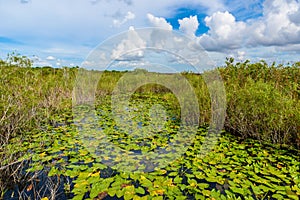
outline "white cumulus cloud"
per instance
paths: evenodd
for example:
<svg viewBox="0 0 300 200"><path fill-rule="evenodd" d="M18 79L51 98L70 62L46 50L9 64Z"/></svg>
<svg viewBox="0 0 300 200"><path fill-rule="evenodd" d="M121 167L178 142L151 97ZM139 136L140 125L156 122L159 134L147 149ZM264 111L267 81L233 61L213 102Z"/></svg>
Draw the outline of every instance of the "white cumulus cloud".
<svg viewBox="0 0 300 200"><path fill-rule="evenodd" d="M199 37L199 42L206 50L211 50L234 49L240 48L245 40L246 30L246 23L237 21L233 15L226 11L227 12L217 12L212 15L205 18L204 20L209 29L208 33L204 34Z"/></svg>
<svg viewBox="0 0 300 200"><path fill-rule="evenodd" d="M187 18L179 19L178 21L180 25L179 30L183 31L185 33L189 36L194 37L195 35L196 30L198 29L199 23L197 17L198 16L190 16L189 18L185 17Z"/></svg>
<svg viewBox="0 0 300 200"><path fill-rule="evenodd" d="M144 50L142 49L146 47L146 43L138 34L135 30L134 27L130 27L128 32L127 35L127 39L122 40L114 50L112 51L111 58L115 60L123 60L128 61L133 60L137 60L141 59L144 55Z"/></svg>
<svg viewBox="0 0 300 200"><path fill-rule="evenodd" d="M46 60L51 61L56 60L56 58L52 56L48 56L46 59Z"/></svg>
<svg viewBox="0 0 300 200"><path fill-rule="evenodd" d="M289 49L293 49L293 45L300 44L300 3L295 0L266 0L263 5L263 12L261 17L244 21L237 21L234 15L227 11L223 12L214 12L211 16L207 16L204 20L209 31L198 38L199 43L207 50L214 51L227 52L244 47L252 48L252 47L275 46L282 47L289 46Z"/></svg>
<svg viewBox="0 0 300 200"><path fill-rule="evenodd" d="M168 30L172 30L173 27L172 27L170 23L167 22L165 18L161 17L156 17L153 15L149 13L148 12L147 17L152 26L159 28L165 29Z"/></svg>
<svg viewBox="0 0 300 200"><path fill-rule="evenodd" d="M249 44L255 46L260 45L264 45L268 46L275 45L281 46L293 43L300 43L300 28L299 19L295 19L299 14L300 3L295 0L266 0L264 3L263 17L249 25L249 32L251 35L251 39Z"/></svg>

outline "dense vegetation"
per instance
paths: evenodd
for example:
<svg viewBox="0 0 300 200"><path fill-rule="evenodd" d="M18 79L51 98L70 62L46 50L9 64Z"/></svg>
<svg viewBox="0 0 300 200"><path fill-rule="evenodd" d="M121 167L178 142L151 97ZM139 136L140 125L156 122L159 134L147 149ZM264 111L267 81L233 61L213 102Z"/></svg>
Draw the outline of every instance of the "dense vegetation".
<svg viewBox="0 0 300 200"><path fill-rule="evenodd" d="M68 68L56 69L48 67L31 67L32 63L25 57L12 54L4 61L0 61L0 196L6 194L23 196L31 195L31 198L54 197L63 191L67 195L63 198L101 198L107 196L125 197L125 199L146 197L163 198L183 197L194 198L245 198L249 199L282 198L296 198L300 193L299 161L300 135L300 63L295 63L289 66L273 65L269 66L263 61L256 63L244 62L235 64L233 59L228 59L225 66L219 69L224 81L227 97L227 112L224 129L232 135L224 132L210 155L203 158L197 157L210 119L210 96L201 75L190 73L182 73L194 88L199 101L201 126L194 142L184 155L165 168L147 174L125 173L114 170L104 165L88 151L80 141L80 136L73 122L79 119L73 119L72 108L72 92L78 68ZM138 106L140 101L146 101L149 105L160 103L171 112L167 115L178 117L178 102L168 89L162 86L148 84L138 89L132 101L132 107ZM125 72L107 71L103 73L97 89L98 109L103 111L100 125L106 128L107 134L114 131L115 123L109 114L110 108L108 99L119 79ZM176 131L177 121L168 120L168 126L164 127L160 137L149 137L147 147L143 151L151 151L157 146L167 144L168 140L162 135L171 135ZM124 144L123 148L130 150L141 150L138 142L133 146L134 140L128 138ZM115 138L127 138L123 133L117 132L111 135L113 142L118 143ZM142 122L148 122L147 114L137 113ZM37 179L45 185L39 185ZM19 192L19 194L12 194L12 191Z"/></svg>

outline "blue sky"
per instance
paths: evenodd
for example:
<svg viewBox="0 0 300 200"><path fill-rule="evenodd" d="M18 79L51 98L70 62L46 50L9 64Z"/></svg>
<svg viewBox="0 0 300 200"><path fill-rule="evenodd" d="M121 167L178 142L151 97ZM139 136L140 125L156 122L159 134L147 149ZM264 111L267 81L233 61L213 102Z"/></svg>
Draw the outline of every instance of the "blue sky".
<svg viewBox="0 0 300 200"><path fill-rule="evenodd" d="M249 59L254 62L263 59L269 62L275 61L280 63L300 61L300 4L298 0L254 0L250 1L232 0L188 0L182 1L166 0L155 3L151 0L42 0L0 0L0 56L3 60L9 52L16 51L33 59L36 65L48 65L56 67L80 65L91 51L100 43L108 38L121 32L126 31L130 28L157 27L177 30L186 34L202 46L216 63L221 64L225 62L225 57L232 56L239 60Z"/></svg>

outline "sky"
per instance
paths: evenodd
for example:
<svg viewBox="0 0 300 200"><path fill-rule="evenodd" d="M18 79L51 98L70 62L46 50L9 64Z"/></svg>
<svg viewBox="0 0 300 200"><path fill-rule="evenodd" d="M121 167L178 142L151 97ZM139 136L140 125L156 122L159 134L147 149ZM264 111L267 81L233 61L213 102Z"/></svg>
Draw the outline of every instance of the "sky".
<svg viewBox="0 0 300 200"><path fill-rule="evenodd" d="M8 53L15 51L32 59L36 66L51 66L55 67L68 66L80 66L85 60L91 51L106 40L122 32L147 27L156 27L170 30L174 30L186 35L198 44L202 46L213 61L219 65L223 65L226 57L233 57L238 61L248 60L255 62L263 59L268 62L286 63L300 61L300 0L253 0L249 1L235 0L183 0L164 0L156 2L152 0L29 0L0 0L0 58L5 59Z"/></svg>

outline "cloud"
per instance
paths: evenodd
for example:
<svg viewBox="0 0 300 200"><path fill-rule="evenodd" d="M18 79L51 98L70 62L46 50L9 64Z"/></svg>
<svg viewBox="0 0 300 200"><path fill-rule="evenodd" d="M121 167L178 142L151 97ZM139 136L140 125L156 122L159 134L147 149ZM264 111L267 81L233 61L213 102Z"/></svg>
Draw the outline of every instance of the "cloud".
<svg viewBox="0 0 300 200"><path fill-rule="evenodd" d="M266 47L274 47L274 51L283 52L299 52L300 36L300 11L299 0L256 0L250 1L228 0L217 0L213 1L199 0L176 1L166 0L156 4L151 0L94 0L80 1L66 0L48 0L40 1L34 0L0 1L0 48L6 53L10 52L15 49L24 55L31 55L36 54L40 57L45 58L49 55L59 58L66 58L77 65L81 63L89 52L101 42L112 35L127 30L126 23L130 22L136 27L154 26L168 30L173 30L173 26L166 19L173 17L177 27L177 19L179 19L179 30L191 36L208 51L237 55L238 50L246 52L245 56L254 56L255 52L249 55L249 51L242 48L254 49ZM177 12L181 9L194 10L198 16L198 21L195 16L184 18ZM163 35L157 31L153 36L157 47L163 47ZM209 31L197 37L193 35L196 31L201 32L198 27L205 32L209 27ZM202 24L202 15L207 16ZM267 52L270 48L264 48ZM201 29L204 25L208 27ZM118 15L111 14L118 13Z"/></svg>
<svg viewBox="0 0 300 200"><path fill-rule="evenodd" d="M164 29L168 30L172 30L173 27L170 25L171 24L167 22L165 18L161 17L156 17L153 15L149 13L148 12L147 17L151 25L155 27Z"/></svg>
<svg viewBox="0 0 300 200"><path fill-rule="evenodd" d="M167 37L169 37L170 32L167 31L172 31L173 29L172 25L166 21L166 19L162 17L157 17L149 13L148 12L147 17L149 22L153 27L158 28L157 30L153 30L151 33L151 40L149 40L153 43L150 45L158 49L163 49L166 44L164 43L167 41ZM159 30L159 29L163 29L164 30Z"/></svg>
<svg viewBox="0 0 300 200"><path fill-rule="evenodd" d="M226 52L244 47L275 46L285 46L291 44L300 44L300 19L298 18L300 5L296 0L266 0L263 5L263 15L258 18L245 21L237 21L235 17L227 11L225 12L218 12L206 17L204 21L209 28L209 31L198 38L200 44L206 49L212 51L221 51Z"/></svg>
<svg viewBox="0 0 300 200"><path fill-rule="evenodd" d="M298 10L295 12L291 14L289 14L289 18L291 22L297 24L295 25L300 25L300 9L298 6Z"/></svg>
<svg viewBox="0 0 300 200"><path fill-rule="evenodd" d="M113 20L113 24L115 27L119 27L124 24L128 21L133 19L135 18L135 14L129 11L128 11L124 18L122 20L116 19Z"/></svg>
<svg viewBox="0 0 300 200"><path fill-rule="evenodd" d="M146 47L146 43L138 34L134 29L134 27L130 27L128 32L127 35L127 39L123 39L113 51L112 51L111 55L111 59L121 61L127 61L138 60L144 57L144 48Z"/></svg>
<svg viewBox="0 0 300 200"><path fill-rule="evenodd" d="M49 60L46 58L45 60L35 55L29 58L33 61L33 65L36 66L40 67L47 66L52 66L50 67L54 66L50 63L56 59L50 60Z"/></svg>
<svg viewBox="0 0 300 200"><path fill-rule="evenodd" d="M225 10L223 11L227 11L226 10L231 13L239 20L245 21L249 19L254 19L262 15L262 11L263 9L262 2L265 0L253 0L249 1L233 0L225 0L224 5L225 3ZM219 10L217 11L221 11L223 10Z"/></svg>
<svg viewBox="0 0 300 200"><path fill-rule="evenodd" d="M261 8L262 12L261 17L256 14L256 18L249 18L244 21L240 21L231 13L227 11L218 11L213 13L209 16L205 17L204 21L209 30L208 32L196 37L194 33L198 30L199 23L196 16L187 18L179 19L179 30L195 38L204 49L213 52L224 52L227 56L231 54L239 60L243 60L250 56L255 58L255 52L264 52L264 59L268 57L274 59L279 56L281 52L293 52L294 58L290 59L295 59L296 53L299 53L300 37L300 5L298 1L294 0L266 0ZM171 28L165 18L149 15L147 19L158 27L166 27ZM248 54L250 49L256 49L254 51ZM258 50L263 48L266 52L262 51ZM249 8L252 6L247 4ZM273 48L266 48L268 47L275 47ZM272 54L277 56L271 56Z"/></svg>
<svg viewBox="0 0 300 200"><path fill-rule="evenodd" d="M180 26L179 29L180 30L182 31L189 36L194 37L195 37L195 33L198 28L199 24L197 17L198 16L190 16L189 18L185 17L187 18L179 19L178 21Z"/></svg>
<svg viewBox="0 0 300 200"><path fill-rule="evenodd" d="M56 0L45 0L44 2L36 1L30 1L30 3L24 4L14 1L0 2L0 19L2 19L0 25L0 35L4 37L8 37L26 42L32 46L50 45L55 44L58 46L62 44L82 45L87 43L95 46L103 40L111 35L116 34L116 30L111 28L113 17L110 15L119 9L121 13L124 13L127 21L133 18L134 9L132 10L122 3L116 0L112 1L102 1L96 4L91 4L91 1L78 1L66 0L62 1ZM125 30L129 27L125 27L118 32ZM119 23L123 23L121 18Z"/></svg>
<svg viewBox="0 0 300 200"><path fill-rule="evenodd" d="M244 60L246 53L245 51L238 51L237 54L237 59L240 60Z"/></svg>
<svg viewBox="0 0 300 200"><path fill-rule="evenodd" d="M122 2L128 5L132 5L132 0L119 0L117 1ZM101 0L90 0L93 5L98 3L103 1ZM109 1L111 2L112 0Z"/></svg>
<svg viewBox="0 0 300 200"><path fill-rule="evenodd" d="M130 23L136 27L153 26L172 30L172 26L164 18L151 18L151 15L166 17L175 14L176 8L192 5L199 7L203 6L210 11L214 11L222 7L222 0L218 0L208 3L204 0L195 0L181 1L165 0L158 3L153 3L153 0L92 0L80 1L66 0L62 1L58 0L46 0L42 1L32 0L21 0L19 1L0 1L0 35L2 37L10 38L13 40L23 42L23 46L15 44L0 44L1 49L9 52L13 49L21 49L23 54L37 54L41 57L45 57L50 54L56 57L64 56L76 58L74 63L79 64L79 59L83 60L92 49L107 38L128 29L126 25ZM61 49L63 51L47 52L44 50ZM113 16L112 13L120 12L121 16ZM132 16L128 11L135 15L134 19L129 20ZM25 4L20 1L25 1L30 2ZM128 19L124 24L122 24L124 19ZM117 20L114 27L113 20ZM151 23L148 18L149 16L151 19ZM146 13L151 13L150 16Z"/></svg>
<svg viewBox="0 0 300 200"><path fill-rule="evenodd" d="M298 24L298 19L294 19L300 14L298 13L300 6L299 2L295 0L266 0L264 3L263 17L249 25L249 33L251 33L251 39L249 44L254 46L261 45L272 46L270 45L280 46L290 44L300 43L300 24Z"/></svg>
<svg viewBox="0 0 300 200"><path fill-rule="evenodd" d="M300 53L300 44L292 44L283 46L276 47L277 52L278 51L282 51L280 52L284 51L287 51L296 53Z"/></svg>
<svg viewBox="0 0 300 200"><path fill-rule="evenodd" d="M48 56L46 59L46 60L51 61L56 60L56 58L52 56Z"/></svg>
<svg viewBox="0 0 300 200"><path fill-rule="evenodd" d="M236 49L242 47L245 38L246 30L246 24L243 22L237 22L233 15L226 11L227 12L217 12L212 15L205 18L204 20L209 29L208 33L204 34L198 38L199 42L205 49L215 51L229 49Z"/></svg>

